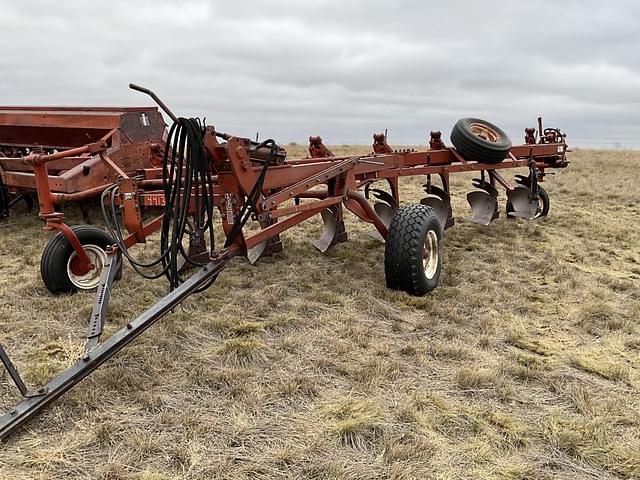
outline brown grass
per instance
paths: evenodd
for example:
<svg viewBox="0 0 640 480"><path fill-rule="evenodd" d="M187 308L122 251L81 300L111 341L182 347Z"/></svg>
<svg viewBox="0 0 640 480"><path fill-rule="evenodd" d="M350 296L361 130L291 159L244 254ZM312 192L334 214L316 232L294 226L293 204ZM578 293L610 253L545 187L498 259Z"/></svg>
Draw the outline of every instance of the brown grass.
<svg viewBox="0 0 640 480"><path fill-rule="evenodd" d="M574 151L571 166L545 182L552 201L550 217L534 222L500 218L487 228L464 221L469 176L453 179L453 204L458 224L445 235L445 269L440 288L421 299L384 288L383 246L368 237L369 226L347 218L350 241L321 256L309 243L321 232L318 218L283 234L285 250L280 257L263 259L254 267L237 258L206 293L195 296L0 446L0 477L10 479L59 478L147 479L254 478L438 478L575 479L640 478L640 337L638 323L640 316L640 187L637 182L640 154L635 152ZM31 385L41 384L78 358L92 299L90 294L51 298L39 280L38 260L49 234L43 233L37 220L19 209L0 225L0 338ZM144 281L125 266L125 276L115 287L107 332L119 328L166 291L164 281ZM0 377L0 406L5 411L19 399L4 373ZM404 202L419 200L421 178L402 179ZM334 147L336 154L369 151L366 147ZM135 252L151 256L157 247L157 239ZM75 207L65 208L72 224L82 221Z"/></svg>

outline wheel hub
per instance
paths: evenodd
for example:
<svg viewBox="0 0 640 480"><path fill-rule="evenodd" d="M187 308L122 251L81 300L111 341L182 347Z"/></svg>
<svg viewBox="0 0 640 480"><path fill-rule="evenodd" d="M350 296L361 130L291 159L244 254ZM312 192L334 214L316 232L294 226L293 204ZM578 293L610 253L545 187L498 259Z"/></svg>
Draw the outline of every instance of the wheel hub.
<svg viewBox="0 0 640 480"><path fill-rule="evenodd" d="M433 230L429 230L425 239L423 254L423 266L425 274L428 279L432 279L437 272L439 260L438 240L437 233Z"/></svg>
<svg viewBox="0 0 640 480"><path fill-rule="evenodd" d="M79 264L79 258L75 250L71 255L67 263L67 274L72 284L77 288L81 290L89 290L95 288L99 285L101 274L106 263L107 257L106 252L101 248L95 245L83 245L84 250L94 267L88 271L84 271Z"/></svg>
<svg viewBox="0 0 640 480"><path fill-rule="evenodd" d="M491 128L486 125L478 123L471 123L469 126L470 131L475 135L483 139L494 143L498 142L500 136L495 130Z"/></svg>

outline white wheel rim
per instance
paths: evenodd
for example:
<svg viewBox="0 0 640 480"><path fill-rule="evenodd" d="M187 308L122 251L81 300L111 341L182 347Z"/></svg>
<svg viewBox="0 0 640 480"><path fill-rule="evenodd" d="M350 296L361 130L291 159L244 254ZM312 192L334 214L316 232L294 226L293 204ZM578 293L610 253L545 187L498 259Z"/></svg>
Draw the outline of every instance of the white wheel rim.
<svg viewBox="0 0 640 480"><path fill-rule="evenodd" d="M90 244L82 246L94 267L85 274L81 275L75 274L72 270L71 265L73 260L77 257L77 253L73 251L67 262L67 274L72 284L77 288L81 290L89 290L95 288L99 285L101 274L106 263L107 257L106 252L101 248L95 245Z"/></svg>
<svg viewBox="0 0 640 480"><path fill-rule="evenodd" d="M438 235L434 230L429 230L427 233L424 244L423 257L423 266L426 278L431 280L435 275L437 271L439 262Z"/></svg>
<svg viewBox="0 0 640 480"><path fill-rule="evenodd" d="M534 219L540 217L544 209L544 201L541 195L538 194L538 207Z"/></svg>

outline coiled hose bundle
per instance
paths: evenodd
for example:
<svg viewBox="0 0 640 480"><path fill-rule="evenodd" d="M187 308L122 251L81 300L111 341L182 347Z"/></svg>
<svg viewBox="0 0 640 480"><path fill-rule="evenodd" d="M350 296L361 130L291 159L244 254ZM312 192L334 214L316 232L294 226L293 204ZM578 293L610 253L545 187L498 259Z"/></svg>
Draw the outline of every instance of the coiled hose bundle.
<svg viewBox="0 0 640 480"><path fill-rule="evenodd" d="M213 220L213 181L205 153L203 141L204 127L199 119L180 118L170 128L164 152L162 179L165 203L160 231L160 255L152 261L142 262L132 257L124 244L124 237L118 219L118 209L116 203L118 192L118 185L113 185L102 193L102 208L108 230L121 252L139 274L148 279L153 279L166 276L172 289L176 288L183 280L179 273L182 265L200 266L205 264L190 258L183 245L184 235L208 236L210 255L215 251ZM147 271L158 265L163 266L159 272L152 273ZM109 213L105 206L110 205Z"/></svg>
<svg viewBox="0 0 640 480"><path fill-rule="evenodd" d="M132 257L124 243L124 238L118 218L118 208L115 201L118 196L118 184L114 185L103 191L101 204L106 225L118 248L136 271L145 278L155 279L165 275L169 281L170 289L176 288L183 280L180 275L181 268L186 264L193 266L205 265L189 257L182 244L185 234L202 238L208 236L209 254L213 255L215 251L215 243L213 221L213 180L203 141L206 126L198 119L179 118L170 128L164 152L162 179L165 201L160 232L160 255L152 261L142 262ZM252 213L257 213L256 205L260 197L267 170L278 148L274 140L268 139L252 147L256 149L270 147L269 153L258 177L241 210L235 220L224 246L229 246L234 242ZM152 273L148 271L159 265L163 266L159 272ZM207 289L215 279L214 277L211 282L197 291ZM108 212L106 205L110 206Z"/></svg>

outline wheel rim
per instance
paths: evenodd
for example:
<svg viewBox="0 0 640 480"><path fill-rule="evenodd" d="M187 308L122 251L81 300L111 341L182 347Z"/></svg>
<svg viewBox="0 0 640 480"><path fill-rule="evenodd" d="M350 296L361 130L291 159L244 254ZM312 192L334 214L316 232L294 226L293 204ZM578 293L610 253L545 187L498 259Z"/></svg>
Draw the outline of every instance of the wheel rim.
<svg viewBox="0 0 640 480"><path fill-rule="evenodd" d="M431 280L435 275L437 271L439 262L438 235L434 230L429 230L425 239L423 254L423 266L426 278Z"/></svg>
<svg viewBox="0 0 640 480"><path fill-rule="evenodd" d="M79 266L79 258L76 252L73 251L67 263L67 274L72 284L77 288L81 290L89 290L95 288L99 285L101 274L107 259L106 252L97 245L82 245L91 262L94 266L94 268L83 274Z"/></svg>
<svg viewBox="0 0 640 480"><path fill-rule="evenodd" d="M544 209L544 201L540 195L538 195L538 205L534 219L535 218L539 218L541 215Z"/></svg>
<svg viewBox="0 0 640 480"><path fill-rule="evenodd" d="M495 130L491 128L486 125L479 123L471 123L469 126L470 131L475 135L485 140L490 142L495 143L500 139L500 135Z"/></svg>

